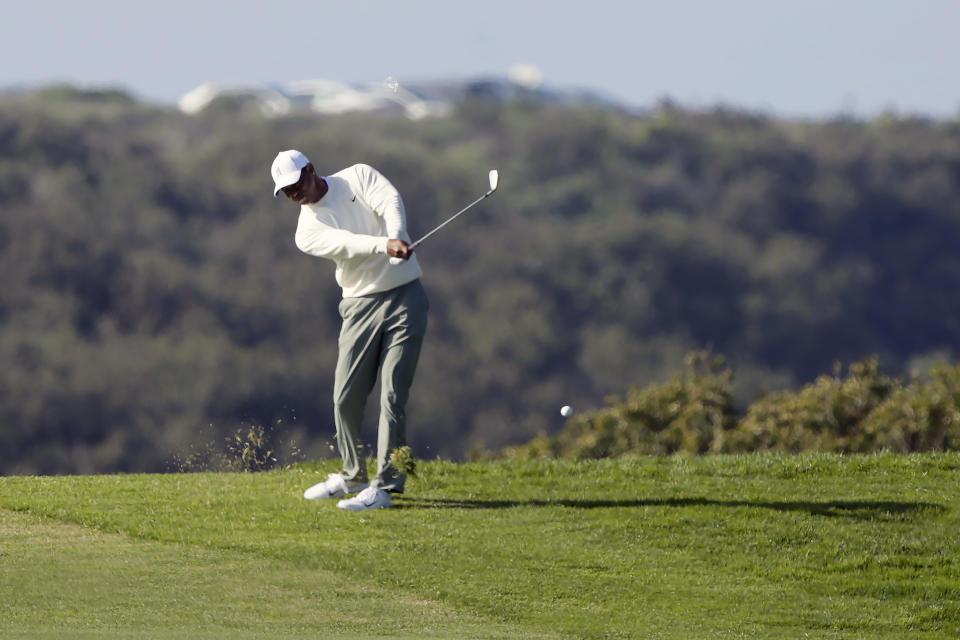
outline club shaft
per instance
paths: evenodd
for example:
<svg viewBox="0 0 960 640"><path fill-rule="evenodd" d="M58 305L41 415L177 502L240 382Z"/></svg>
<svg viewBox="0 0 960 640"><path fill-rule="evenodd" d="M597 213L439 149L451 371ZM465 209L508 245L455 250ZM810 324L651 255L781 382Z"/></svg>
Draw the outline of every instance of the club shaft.
<svg viewBox="0 0 960 640"><path fill-rule="evenodd" d="M432 230L416 241L409 245L412 250L414 248L465 212L492 194L494 190L489 190L479 198L465 207Z"/></svg>

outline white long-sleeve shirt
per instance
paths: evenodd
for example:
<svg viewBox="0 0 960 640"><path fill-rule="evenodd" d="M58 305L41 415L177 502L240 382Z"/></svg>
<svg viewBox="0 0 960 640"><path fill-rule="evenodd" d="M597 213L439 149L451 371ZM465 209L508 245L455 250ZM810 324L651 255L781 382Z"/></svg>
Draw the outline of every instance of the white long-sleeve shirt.
<svg viewBox="0 0 960 640"><path fill-rule="evenodd" d="M324 178L328 186L328 192L316 203L302 205L295 237L296 246L305 253L332 260L336 263L335 277L343 292L343 297L357 297L390 290L423 276L415 255L398 265L390 264L386 246L389 239L396 238L410 242L406 227L405 209L399 193L385 177L369 165L357 164Z"/></svg>

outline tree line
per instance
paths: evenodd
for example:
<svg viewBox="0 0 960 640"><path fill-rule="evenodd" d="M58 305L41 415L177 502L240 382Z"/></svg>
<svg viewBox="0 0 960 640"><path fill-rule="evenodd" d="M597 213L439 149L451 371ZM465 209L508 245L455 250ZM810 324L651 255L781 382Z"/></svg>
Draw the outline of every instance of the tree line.
<svg viewBox="0 0 960 640"><path fill-rule="evenodd" d="M886 371L905 378L953 358L960 334L960 122L887 115L871 119L790 120L728 108L692 110L664 103L639 114L604 108L561 108L527 99L505 103L474 97L446 117L415 121L384 114L296 115L269 119L244 104L222 99L196 117L137 101L124 93L52 88L0 98L0 431L1 473L73 473L169 470L175 462L254 425L273 434L273 450L305 457L330 456L332 376L339 323L333 265L299 253L293 243L297 207L273 198L268 168L277 150L299 147L325 173L362 161L378 167L403 193L413 237L421 235L485 191L487 170L500 169L499 192L419 248L431 309L430 327L409 406L411 443L418 457L463 457L469 450L498 449L562 431L561 404L592 410L632 388L663 384L692 351L707 348L726 355L737 374L729 389L732 406L741 412L767 394L803 387L841 362L855 363L875 355Z"/></svg>

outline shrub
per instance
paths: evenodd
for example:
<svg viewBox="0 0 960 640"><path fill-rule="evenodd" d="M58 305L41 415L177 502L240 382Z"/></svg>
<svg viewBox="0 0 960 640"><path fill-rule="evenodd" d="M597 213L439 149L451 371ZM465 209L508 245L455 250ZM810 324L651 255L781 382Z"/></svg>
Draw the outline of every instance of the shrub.
<svg viewBox="0 0 960 640"><path fill-rule="evenodd" d="M704 352L696 352L687 356L684 370L666 384L630 389L625 399L610 398L607 408L583 414L572 419L565 430L555 437L540 435L528 444L507 449L505 453L512 458L568 457L584 459L636 455L702 454L709 451L720 434L735 425L731 388L733 372L724 367L724 358Z"/></svg>
<svg viewBox="0 0 960 640"><path fill-rule="evenodd" d="M960 366L941 365L932 369L928 379L897 390L892 394L864 420L860 429L852 439L853 449L860 451L889 450L899 452L910 452L960 449Z"/></svg>
<svg viewBox="0 0 960 640"><path fill-rule="evenodd" d="M608 407L573 418L562 432L553 437L542 434L523 445L506 449L502 454L515 458L595 458L637 455L773 452L796 453L818 452L871 453L886 450L903 453L960 449L960 365L941 365L933 368L927 377L908 386L882 373L876 356L850 365L844 378L838 364L831 376L824 375L799 390L773 393L756 401L741 419L733 413L730 387L733 373L723 367L723 358L700 352L687 355L684 371L665 384L630 389L625 399L610 398Z"/></svg>
<svg viewBox="0 0 960 640"><path fill-rule="evenodd" d="M900 388L897 382L881 373L877 357L850 365L847 378L839 378L839 365L832 376L820 376L812 383L798 391L785 391L771 394L755 402L738 425L716 449L728 453L767 451L798 453L803 452L854 452L861 446L860 423L892 394Z"/></svg>

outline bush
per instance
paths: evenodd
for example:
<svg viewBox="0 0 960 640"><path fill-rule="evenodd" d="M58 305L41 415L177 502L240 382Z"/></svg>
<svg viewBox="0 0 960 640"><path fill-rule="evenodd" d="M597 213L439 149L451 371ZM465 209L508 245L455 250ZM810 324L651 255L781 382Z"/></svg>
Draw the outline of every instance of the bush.
<svg viewBox="0 0 960 640"><path fill-rule="evenodd" d="M939 365L931 371L928 379L897 390L892 394L866 418L851 443L854 450L865 451L888 450L898 452L933 451L954 450L960 449L960 366Z"/></svg>
<svg viewBox="0 0 960 640"><path fill-rule="evenodd" d="M696 352L687 356L684 371L665 384L631 389L624 400L611 398L608 408L586 413L571 420L567 428L555 437L539 436L529 443L506 451L508 456L518 458L566 457L583 459L638 455L701 454L710 451L714 442L723 442L721 434L734 426L734 414L731 389L733 373L724 367L724 358L704 352Z"/></svg>
<svg viewBox="0 0 960 640"><path fill-rule="evenodd" d="M734 372L723 367L723 358L699 352L688 355L684 371L666 384L631 389L624 400L611 398L609 407L573 418L562 432L553 438L543 434L523 445L506 449L502 453L511 458L594 458L642 455L772 452L795 453L872 453L886 450L901 453L951 450L960 450L960 365L941 365L933 368L927 378L906 386L882 373L876 356L849 366L847 376L841 377L839 364L831 376L822 376L798 391L781 391L759 399L739 419L733 411L730 387Z"/></svg>
<svg viewBox="0 0 960 640"><path fill-rule="evenodd" d="M839 378L839 365L832 376L820 376L814 382L798 391L785 391L771 394L755 402L738 425L715 449L727 453L766 451L798 453L803 452L853 452L861 449L863 442L860 432L862 422L893 393L899 389L898 383L880 372L878 359L875 357L850 365L847 378Z"/></svg>

